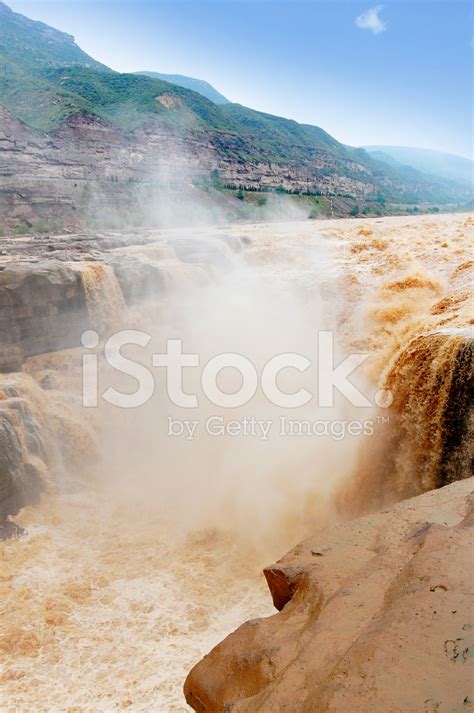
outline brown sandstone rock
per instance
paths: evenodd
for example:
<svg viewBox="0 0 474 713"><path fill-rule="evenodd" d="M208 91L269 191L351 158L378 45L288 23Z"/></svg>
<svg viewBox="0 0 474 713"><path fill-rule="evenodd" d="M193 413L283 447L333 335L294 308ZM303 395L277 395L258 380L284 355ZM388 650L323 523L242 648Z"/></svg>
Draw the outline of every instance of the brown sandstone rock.
<svg viewBox="0 0 474 713"><path fill-rule="evenodd" d="M315 151L305 166L242 160L239 156L242 150L241 139L231 133L193 130L182 133L169 127L156 125L143 127L127 134L98 117L81 113L71 116L56 130L48 134L34 131L17 119L4 107L0 106L0 214L8 220L32 224L39 219L60 223L69 229L84 224L84 217L97 213L102 224L108 224L108 218L114 218L113 224L131 224L130 217L160 200L154 188L158 178L168 185L170 176L177 181L182 175L184 184L189 186L193 177L207 175L214 169L219 170L222 181L251 188L272 188L283 187L294 190L315 191L325 194L352 194L362 197L374 191L373 177L363 165L347 159L338 159L323 151ZM198 198L205 201L205 193Z"/></svg>
<svg viewBox="0 0 474 713"><path fill-rule="evenodd" d="M0 273L0 345L4 371L17 370L21 362L20 354L24 357L65 348L79 344L79 336L89 323L86 301L79 271L71 269L62 263L54 261L43 261L39 264L18 264L5 267Z"/></svg>
<svg viewBox="0 0 474 713"><path fill-rule="evenodd" d="M247 622L213 649L189 674L184 687L187 702L198 712L252 713L257 711L265 713L459 713L473 709L474 613L472 602L472 527L474 523L474 481L473 477L403 502L387 511L332 527L301 543L277 563L264 570L276 607L282 611L271 617Z"/></svg>

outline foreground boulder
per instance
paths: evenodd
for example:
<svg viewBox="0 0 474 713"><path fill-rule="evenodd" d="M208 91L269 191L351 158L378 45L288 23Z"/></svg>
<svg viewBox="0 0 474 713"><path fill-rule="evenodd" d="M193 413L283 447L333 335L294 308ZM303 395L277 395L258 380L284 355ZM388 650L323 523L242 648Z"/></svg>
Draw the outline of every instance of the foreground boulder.
<svg viewBox="0 0 474 713"><path fill-rule="evenodd" d="M267 713L447 713L473 710L474 627L472 601L472 542L474 519L474 477L402 502L388 511L331 527L300 544L277 563L264 570L275 606L280 612L268 618L248 621L212 650L189 674L184 687L187 702L198 712L250 713L256 711Z"/></svg>

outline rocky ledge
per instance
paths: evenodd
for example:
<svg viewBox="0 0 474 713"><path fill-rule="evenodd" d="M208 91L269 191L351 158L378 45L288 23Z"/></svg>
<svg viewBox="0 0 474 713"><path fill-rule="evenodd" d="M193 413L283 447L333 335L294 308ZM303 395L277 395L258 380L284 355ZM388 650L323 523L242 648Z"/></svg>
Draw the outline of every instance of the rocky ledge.
<svg viewBox="0 0 474 713"><path fill-rule="evenodd" d="M55 483L57 473L71 472L84 461L84 452L95 455L94 436L84 428L85 419L81 413L80 389L62 394L55 387L57 373L51 364L67 362L69 377L75 371L80 375L81 355L73 351L81 345L81 336L85 329L96 329L102 339L117 329L136 325L149 302L156 307L181 285L200 287L210 281L214 269L227 270L231 268L234 255L244 249L247 238L229 234L221 230L215 233L191 234L187 231L162 233L150 230L107 233L81 233L76 235L0 238L0 539L15 533L15 526L6 518L17 513L23 506L36 503L41 493L51 488L48 479ZM45 365L40 377L34 370L34 358L45 354ZM57 443L57 449L47 449L46 443ZM33 356L33 366L27 362Z"/></svg>
<svg viewBox="0 0 474 713"><path fill-rule="evenodd" d="M184 268L195 269L197 281L203 280L202 270L212 271L212 266L230 267L229 257L243 248L245 241L221 231L215 234L188 237L189 231L162 233L156 230L135 231L28 237L0 238L0 373L20 370L27 357L79 346L81 333L86 329L98 329L101 335L124 319L126 305L131 306L148 299L158 299L173 290Z"/></svg>
<svg viewBox="0 0 474 713"><path fill-rule="evenodd" d="M268 618L248 621L217 646L189 673L184 689L187 701L199 713L316 713L380 713L447 713L473 710L474 702L472 689L474 653L472 610L472 540L474 520L474 477L402 502L390 510L332 527L301 543L281 560L264 571L278 613Z"/></svg>

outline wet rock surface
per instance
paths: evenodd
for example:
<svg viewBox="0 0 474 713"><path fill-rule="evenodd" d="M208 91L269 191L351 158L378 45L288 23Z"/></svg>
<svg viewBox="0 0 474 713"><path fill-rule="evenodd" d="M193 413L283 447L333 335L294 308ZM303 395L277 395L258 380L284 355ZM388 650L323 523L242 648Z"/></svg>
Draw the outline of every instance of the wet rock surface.
<svg viewBox="0 0 474 713"><path fill-rule="evenodd" d="M176 289L208 283L214 269L222 271L230 268L232 255L242 250L245 243L238 236L209 231L190 237L188 232L163 234L160 230L84 233L70 235L0 238L0 523L28 504L35 504L44 490L44 472L47 461L35 446L35 439L40 444L38 432L49 433L48 425L42 422L40 429L32 414L33 387L39 388L39 407L49 417L47 393L53 391L51 402L57 400L55 370L45 369L41 375L35 374L39 386L23 373L29 358L45 355L54 365L57 354L59 363L64 359L80 373L80 363L64 350L81 347L81 336L86 329L94 329L103 340L118 328L129 328L128 307L137 307L138 320L142 304L150 301L156 306ZM74 450L73 433L65 432L56 452L47 467L58 465L63 470L65 454L61 448ZM4 525L1 537L16 534L11 525ZM67 408L61 415L63 427L72 416ZM17 381L26 390L25 399L18 390ZM45 438L55 442L57 436Z"/></svg>
<svg viewBox="0 0 474 713"><path fill-rule="evenodd" d="M33 463L24 462L24 449L19 436L19 429L25 429L26 425L24 414L16 410L11 400L0 401L0 522L8 515L17 513L23 505L37 501L41 488L40 480Z"/></svg>
<svg viewBox="0 0 474 713"><path fill-rule="evenodd" d="M43 477L47 458L43 448L41 428L36 418L31 404L23 396L17 387L15 378L2 378L0 382L0 524L7 516L17 514L24 505L37 502L44 486Z"/></svg>
<svg viewBox="0 0 474 713"><path fill-rule="evenodd" d="M57 261L52 260L28 265L11 265L0 271L0 320L1 370L6 371L19 370L24 357L46 352L54 351L72 346L77 342L78 336L88 323L86 303L80 273Z"/></svg>
<svg viewBox="0 0 474 713"><path fill-rule="evenodd" d="M264 570L278 615L245 623L216 647L189 673L184 689L187 701L199 713L243 713L284 711L290 713L387 711L401 713L468 711L472 708L474 647L472 613L472 542L474 519L474 477L400 503L388 511L329 528L302 542L275 564Z"/></svg>
<svg viewBox="0 0 474 713"><path fill-rule="evenodd" d="M215 236L186 238L186 234L165 238L156 230L125 231L127 232L87 233L57 236L14 237L0 238L0 372L18 371L26 357L80 345L80 336L84 330L98 326L91 317L90 296L87 292L87 278L97 264L110 267L127 304L132 305L143 300L160 297L175 286L174 274L180 271L180 265L201 266L206 270L212 265L219 269L229 269L230 263L226 251L239 252L244 243L235 236L220 233ZM109 286L105 285L103 299L107 302Z"/></svg>

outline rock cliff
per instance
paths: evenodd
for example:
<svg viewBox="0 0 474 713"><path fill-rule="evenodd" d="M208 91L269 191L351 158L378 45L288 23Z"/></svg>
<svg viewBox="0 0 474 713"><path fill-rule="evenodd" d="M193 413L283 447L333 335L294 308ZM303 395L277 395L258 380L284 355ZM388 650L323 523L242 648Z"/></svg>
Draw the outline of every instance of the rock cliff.
<svg viewBox="0 0 474 713"><path fill-rule="evenodd" d="M163 189L177 188L178 202L191 189L230 186L258 190L280 190L352 198L352 204L343 214L356 210L369 196L372 212L385 212L385 202L396 210L400 204L429 203L462 205L472 197L469 189L400 165L394 165L372 159L367 152L340 143L320 127L304 124L231 103L215 104L200 93L155 77L115 72L83 52L70 35L19 14L0 1L0 42L2 71L0 85L0 227L17 227L47 220L68 227L99 219L102 225L147 224L147 212L152 205L163 208ZM224 200L221 191L213 191L213 199Z"/></svg>
<svg viewBox="0 0 474 713"><path fill-rule="evenodd" d="M86 219L114 217L117 222L130 222L142 216L153 203L160 205L163 190L171 190L177 186L191 192L202 178L208 178L212 171L218 171L222 183L254 189L284 189L364 197L376 191L376 182L365 166L354 161L341 159L324 152L316 152L311 162L305 165L288 165L238 159L239 139L230 133L197 130L177 131L165 126L142 127L128 134L97 117L85 114L73 115L57 129L49 134L33 131L0 105L0 216L7 221L12 219L30 224L39 219L58 222L66 227L83 225Z"/></svg>
<svg viewBox="0 0 474 713"><path fill-rule="evenodd" d="M302 542L278 562L264 569L277 614L268 618L248 621L217 646L190 672L184 687L187 702L199 713L276 713L324 713L360 713L388 711L395 713L446 713L472 710L474 698L472 687L474 648L472 614L472 539L474 519L474 479L471 478L398 504L393 509L329 528Z"/></svg>
<svg viewBox="0 0 474 713"><path fill-rule="evenodd" d="M105 234L87 233L50 237L0 238L0 372L18 371L27 357L79 346L81 334L86 329L97 328L103 337L110 328L117 326L115 317L125 318L124 308L151 298L158 299L173 289L183 270L195 267L196 279L202 281L202 269L199 265L226 267L226 250L239 251L243 246L237 238L222 231L212 239L195 236L190 239L185 236L164 239L158 230L118 232Z"/></svg>

